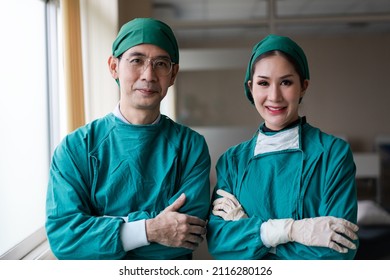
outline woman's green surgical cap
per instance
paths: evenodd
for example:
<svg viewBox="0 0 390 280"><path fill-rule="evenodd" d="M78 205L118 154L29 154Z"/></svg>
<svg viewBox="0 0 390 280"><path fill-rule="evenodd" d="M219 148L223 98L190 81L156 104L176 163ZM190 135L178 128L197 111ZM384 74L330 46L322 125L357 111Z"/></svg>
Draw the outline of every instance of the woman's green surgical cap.
<svg viewBox="0 0 390 280"><path fill-rule="evenodd" d="M166 24L158 20L151 18L136 18L123 25L118 34L112 46L112 52L113 56L118 57L130 48L140 44L153 44L165 50L170 55L171 59L174 63L179 63L179 56L178 45L174 34L171 28Z"/></svg>
<svg viewBox="0 0 390 280"><path fill-rule="evenodd" d="M307 59L305 54L301 47L288 37L280 36L271 34L266 37L261 41L254 46L250 60L248 64L245 79L244 86L246 95L249 100L253 105L254 101L252 95L248 86L248 81L252 79L251 74L252 68L254 63L258 57L267 52L277 50L287 54L296 61L304 78L308 80L310 79L310 77Z"/></svg>

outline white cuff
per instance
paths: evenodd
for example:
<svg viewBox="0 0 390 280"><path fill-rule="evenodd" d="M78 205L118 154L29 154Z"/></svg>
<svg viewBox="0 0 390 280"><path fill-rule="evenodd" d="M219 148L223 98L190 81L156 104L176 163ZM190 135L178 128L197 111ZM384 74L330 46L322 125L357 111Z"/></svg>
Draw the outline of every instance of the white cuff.
<svg viewBox="0 0 390 280"><path fill-rule="evenodd" d="M292 224L295 221L292 219L271 219L261 225L260 232L260 236L263 243L266 247L275 247L280 244L283 244L289 242L289 234Z"/></svg>
<svg viewBox="0 0 390 280"><path fill-rule="evenodd" d="M145 246L150 244L147 240L145 222L145 220L139 220L137 221L131 222L127 222L122 224L120 230L120 236L124 250L129 251L135 249L139 247Z"/></svg>

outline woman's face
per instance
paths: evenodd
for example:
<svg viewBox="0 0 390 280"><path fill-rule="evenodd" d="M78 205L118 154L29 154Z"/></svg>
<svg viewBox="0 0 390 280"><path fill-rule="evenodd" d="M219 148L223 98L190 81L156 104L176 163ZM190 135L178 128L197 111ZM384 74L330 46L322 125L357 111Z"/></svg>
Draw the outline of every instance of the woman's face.
<svg viewBox="0 0 390 280"><path fill-rule="evenodd" d="M254 70L254 74L251 81L248 81L248 86L251 91L256 109L264 120L267 128L274 130L281 130L298 119L299 101L304 95L308 85L308 80L305 80L302 86L299 75L294 68L294 66L282 55L276 54L260 59L255 65Z"/></svg>

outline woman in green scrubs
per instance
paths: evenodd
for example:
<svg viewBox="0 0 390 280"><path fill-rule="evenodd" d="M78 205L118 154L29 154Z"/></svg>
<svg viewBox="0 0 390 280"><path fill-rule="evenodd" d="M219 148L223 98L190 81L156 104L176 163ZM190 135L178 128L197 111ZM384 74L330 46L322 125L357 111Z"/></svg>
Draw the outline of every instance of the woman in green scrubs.
<svg viewBox="0 0 390 280"><path fill-rule="evenodd" d="M213 195L207 235L209 251L215 259L353 259L358 245L356 220L357 216L357 200L355 184L355 166L349 145L343 140L325 133L309 124L304 116L298 114L299 105L308 87L310 78L307 60L303 50L288 37L270 35L254 46L248 66L244 86L247 97L264 120L252 139L230 148L221 156L217 163L217 183Z"/></svg>

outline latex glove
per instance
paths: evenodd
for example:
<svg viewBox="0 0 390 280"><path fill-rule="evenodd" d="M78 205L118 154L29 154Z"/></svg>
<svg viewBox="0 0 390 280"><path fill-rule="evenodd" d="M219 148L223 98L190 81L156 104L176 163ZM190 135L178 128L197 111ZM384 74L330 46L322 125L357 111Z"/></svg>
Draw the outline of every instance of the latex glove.
<svg viewBox="0 0 390 280"><path fill-rule="evenodd" d="M316 218L305 219L293 222L289 236L289 239L305 245L328 247L340 253L347 253L349 249L356 249L356 245L348 239L355 240L359 239L356 233L359 230L358 226L342 218L330 217L318 217Z"/></svg>
<svg viewBox="0 0 390 280"><path fill-rule="evenodd" d="M212 213L217 216L221 217L225 220L231 220L233 221L248 217L242 207L238 200L235 197L235 196L221 189L219 189L216 193L222 197L217 199L213 202L213 208Z"/></svg>
<svg viewBox="0 0 390 280"><path fill-rule="evenodd" d="M286 219L270 220L263 224L261 228L261 237L265 245L269 247L275 247L280 244L288 242L297 242L309 246L328 247L340 253L347 253L349 249L356 249L356 245L348 239L355 240L359 239L356 233L359 229L358 226L344 219L330 216L325 216L323 217L309 218L300 220Z"/></svg>

